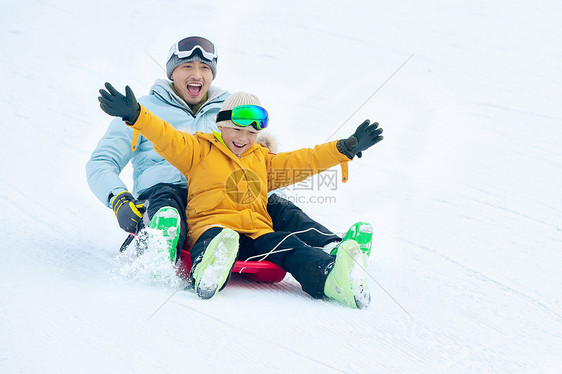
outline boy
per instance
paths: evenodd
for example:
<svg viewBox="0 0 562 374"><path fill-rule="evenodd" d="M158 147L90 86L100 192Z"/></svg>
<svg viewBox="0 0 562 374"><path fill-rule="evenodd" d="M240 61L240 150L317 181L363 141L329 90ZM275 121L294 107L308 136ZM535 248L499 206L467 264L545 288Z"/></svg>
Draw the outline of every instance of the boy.
<svg viewBox="0 0 562 374"><path fill-rule="evenodd" d="M304 149L275 155L255 142L257 135L268 123L267 113L255 95L239 92L226 99L217 116L217 123L220 133L190 135L177 130L138 104L131 89L126 86L126 96L122 95L106 82L107 91L100 90L100 107L108 114L118 116L153 143L155 150L188 178L187 222L189 230L188 239L193 265L190 277L199 296L204 299L212 298L227 282L236 258L243 260L260 255L292 274L306 292L317 299L327 296L355 308L365 308L371 302L364 273L353 270L365 265L364 256L356 241L348 240L341 244L335 258L319 248L309 246L290 233L274 231L267 207L267 191L298 182L298 173L281 173L272 171L306 168L318 173L338 164L342 165L343 181L347 181L347 162L356 155L382 140L381 131L377 123L363 122L351 137L317 146L313 149ZM276 180L275 175L283 175L282 180Z"/></svg>

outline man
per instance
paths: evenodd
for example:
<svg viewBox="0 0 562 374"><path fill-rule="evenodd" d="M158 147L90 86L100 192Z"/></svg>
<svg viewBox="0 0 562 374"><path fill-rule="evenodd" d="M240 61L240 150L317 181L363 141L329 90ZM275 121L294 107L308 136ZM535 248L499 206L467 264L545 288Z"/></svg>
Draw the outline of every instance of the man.
<svg viewBox="0 0 562 374"><path fill-rule="evenodd" d="M135 233L145 210L150 220L149 227L159 230L167 241L171 261L176 261L187 235L186 217L187 181L181 173L155 152L151 143L128 126L124 126L120 117L111 122L107 131L98 144L86 166L88 182L91 189L101 202L113 209L121 228L130 233ZM139 98L139 103L179 130L191 133L216 131L216 117L222 104L230 94L222 89L212 85L217 69L217 54L213 43L203 37L188 37L177 42L171 47L166 64L167 75L171 82L159 78L150 90L150 94ZM340 238L309 217L293 204L277 195L271 194L268 203L268 211L273 221L275 230L294 232L310 229L299 236L304 241L310 240L323 245L341 242ZM120 172L130 161L133 167L134 188L132 194L119 177ZM367 244L370 249L370 236Z"/></svg>

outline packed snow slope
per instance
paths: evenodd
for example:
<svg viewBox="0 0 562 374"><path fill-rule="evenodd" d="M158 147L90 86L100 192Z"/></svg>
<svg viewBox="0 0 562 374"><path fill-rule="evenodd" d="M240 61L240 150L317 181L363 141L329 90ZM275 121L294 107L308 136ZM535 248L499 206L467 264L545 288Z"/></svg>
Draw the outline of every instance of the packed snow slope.
<svg viewBox="0 0 562 374"><path fill-rule="evenodd" d="M562 130L562 4L558 1L295 1L108 1L28 0L2 3L0 15L1 132L0 143L0 373L310 373L559 373L562 367ZM98 108L97 92L107 80L122 90L128 83L138 95L146 94L155 80L166 76L162 70L170 44L187 35L203 35L215 41L220 55L216 86L257 93L271 115L271 132L279 139L281 150L291 150L349 136L365 117L380 122L386 138L351 164L349 183L333 185L314 180L316 184L289 188L287 196L298 200L301 208L336 232L343 232L355 221L369 221L375 226L375 242L368 273L373 302L366 311L352 310L330 301L313 300L290 277L275 285L254 284L236 278L215 298L204 302L181 288L182 282L155 258L140 264L116 255L125 236L112 213L93 196L85 180L85 163L111 119ZM122 177L130 184L130 169Z"/></svg>

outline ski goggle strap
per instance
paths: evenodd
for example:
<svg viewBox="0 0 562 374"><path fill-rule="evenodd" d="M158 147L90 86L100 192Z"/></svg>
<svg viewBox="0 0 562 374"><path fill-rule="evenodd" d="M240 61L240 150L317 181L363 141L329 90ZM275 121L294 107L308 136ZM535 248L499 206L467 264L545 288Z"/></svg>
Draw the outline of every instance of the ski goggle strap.
<svg viewBox="0 0 562 374"><path fill-rule="evenodd" d="M202 37L195 37L186 38L179 41L171 47L168 55L167 62L175 54L180 58L187 58L191 56L197 48L201 53L204 58L210 61L218 57L216 51L214 44L210 41Z"/></svg>
<svg viewBox="0 0 562 374"><path fill-rule="evenodd" d="M263 107L255 105L244 105L240 106L236 106L231 110L220 111L217 116L217 122L226 121L230 120L235 124L242 127L247 127L251 125L253 127L257 130L261 130L267 127L268 123L268 113Z"/></svg>

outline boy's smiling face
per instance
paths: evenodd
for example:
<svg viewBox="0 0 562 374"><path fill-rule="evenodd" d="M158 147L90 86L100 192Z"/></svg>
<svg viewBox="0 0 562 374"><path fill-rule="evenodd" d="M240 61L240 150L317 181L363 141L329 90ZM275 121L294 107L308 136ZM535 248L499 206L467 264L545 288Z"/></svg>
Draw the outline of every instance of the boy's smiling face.
<svg viewBox="0 0 562 374"><path fill-rule="evenodd" d="M223 140L227 146L235 155L240 156L254 144L256 140L258 133L259 132L251 127L241 128L235 128L225 127L218 125L218 127L221 132Z"/></svg>

